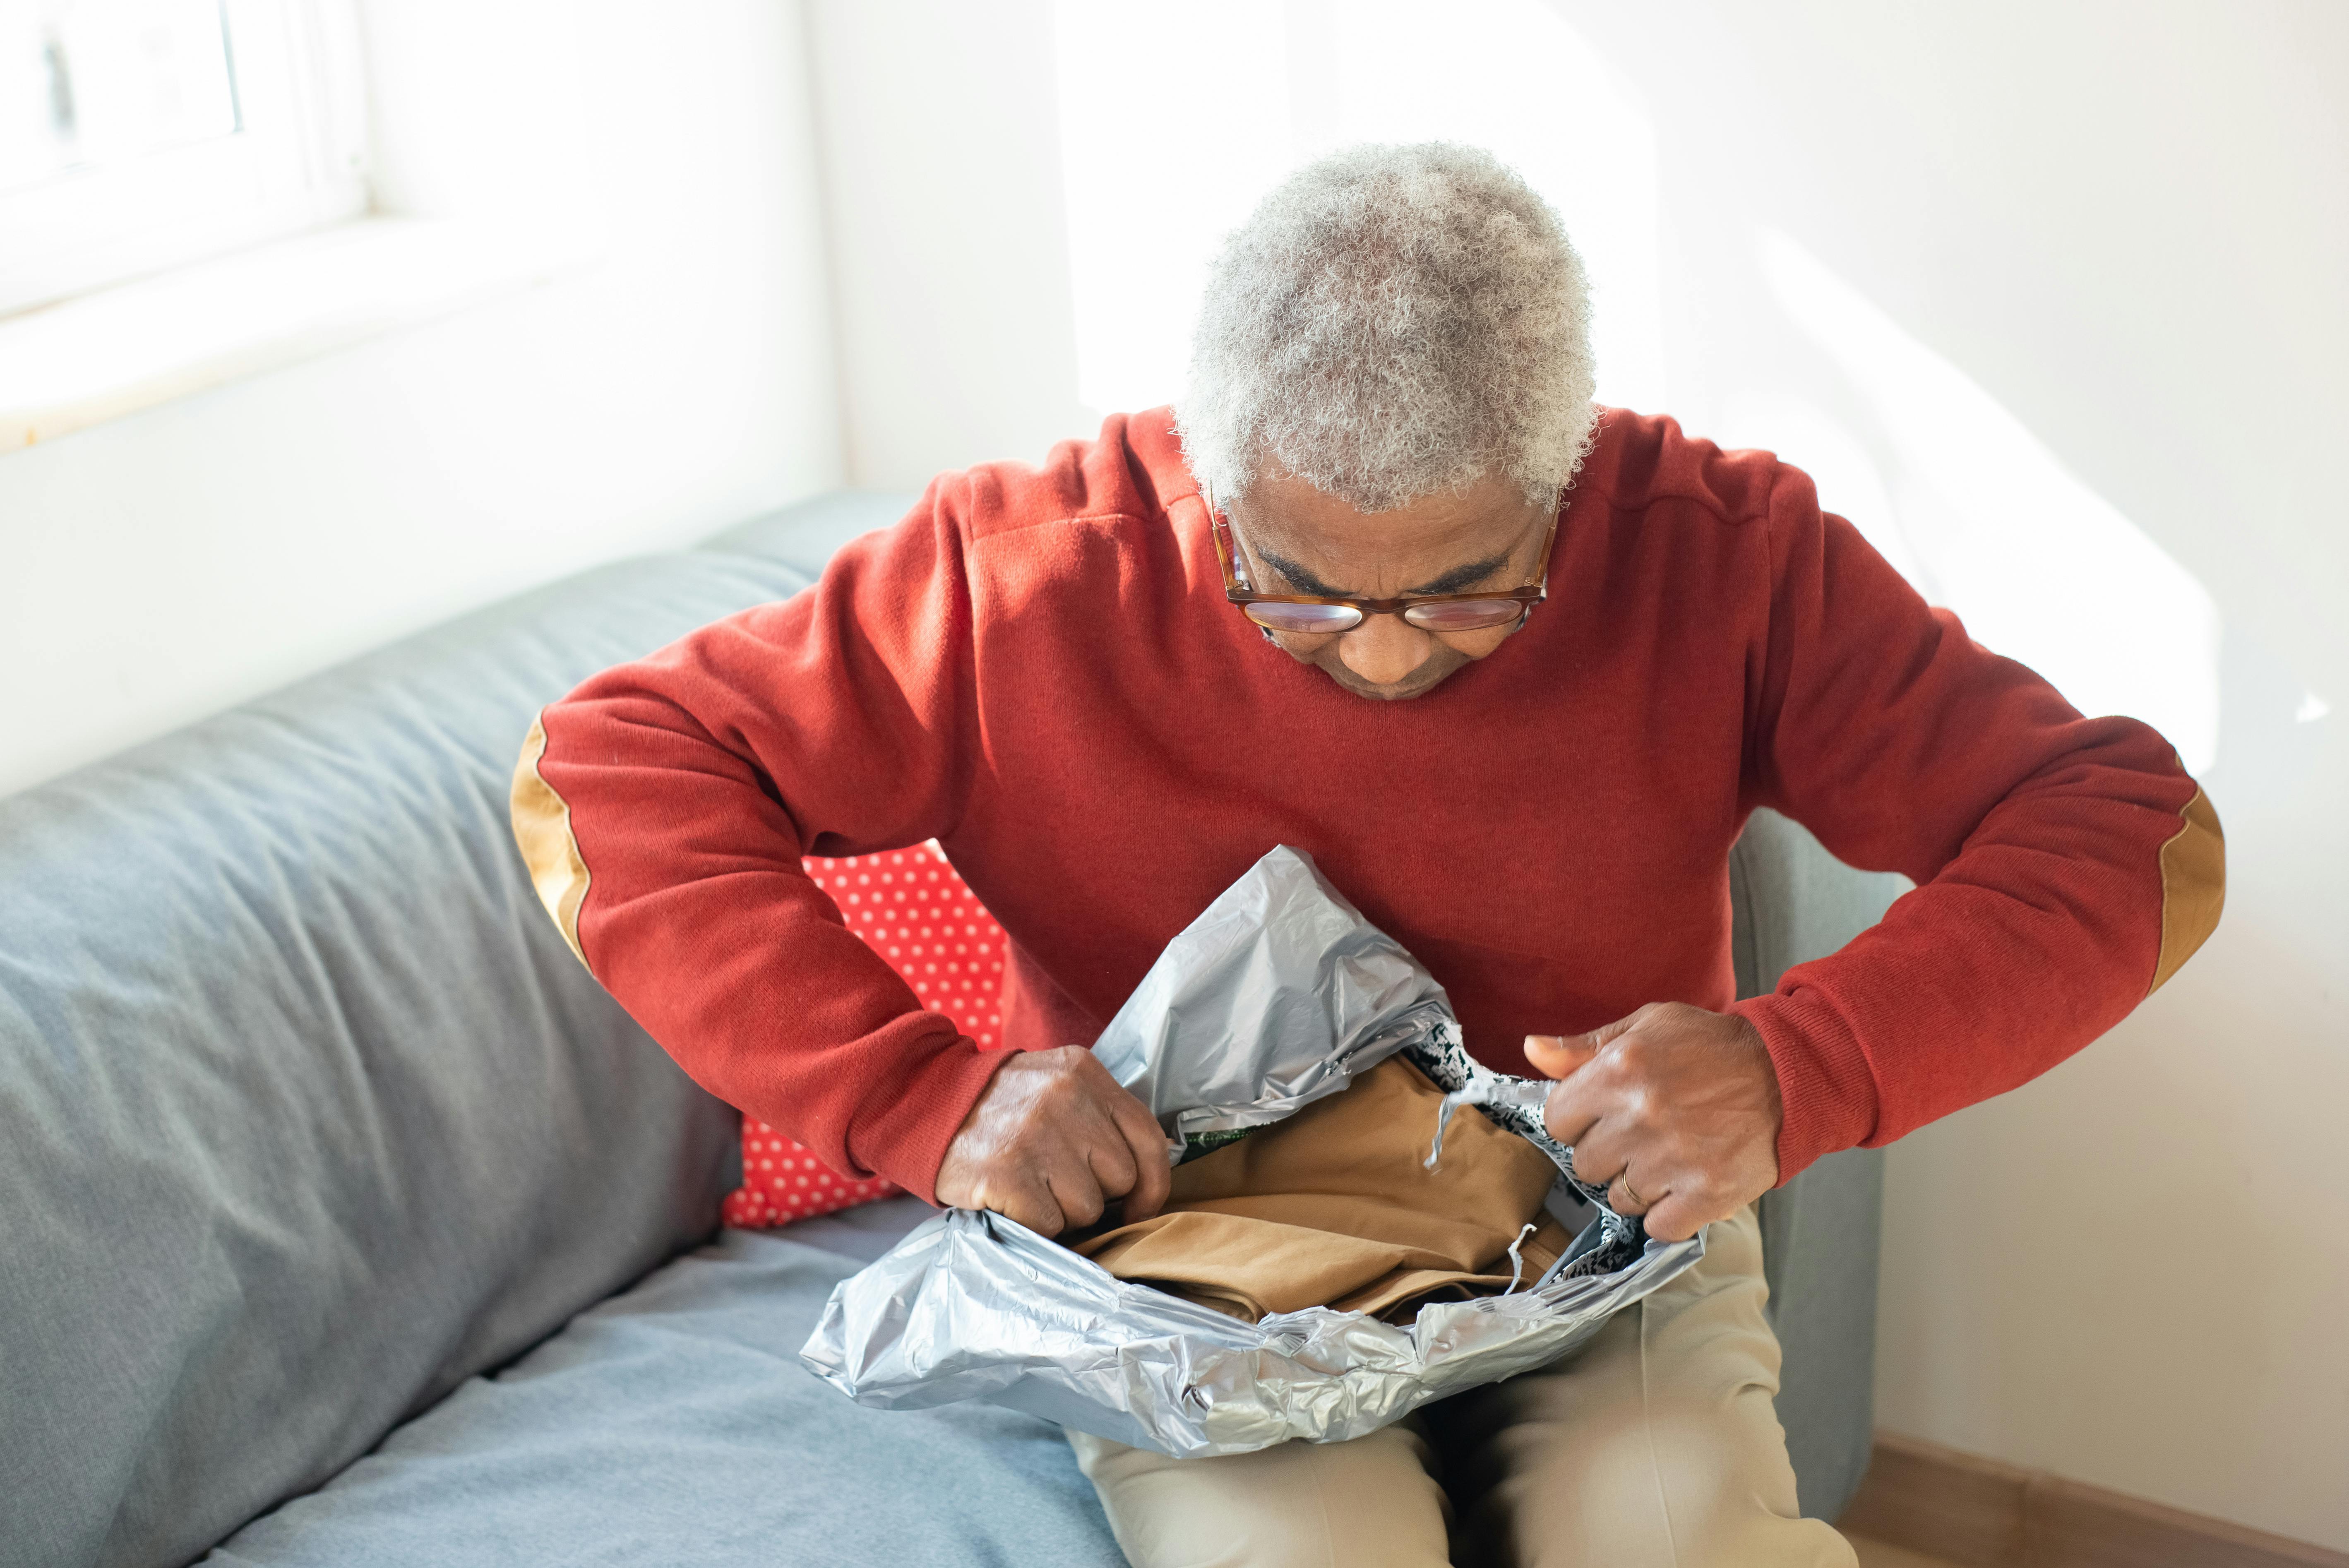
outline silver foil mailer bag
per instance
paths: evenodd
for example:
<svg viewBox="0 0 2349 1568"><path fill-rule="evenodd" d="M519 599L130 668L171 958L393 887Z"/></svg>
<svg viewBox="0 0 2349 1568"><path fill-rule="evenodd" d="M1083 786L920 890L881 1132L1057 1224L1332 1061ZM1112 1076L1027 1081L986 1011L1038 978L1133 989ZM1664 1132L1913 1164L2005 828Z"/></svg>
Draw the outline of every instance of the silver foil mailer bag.
<svg viewBox="0 0 2349 1568"><path fill-rule="evenodd" d="M1547 1364L1588 1340L1613 1313L1657 1289L1702 1256L1702 1239L1661 1244L1603 1206L1603 1192L1571 1178L1570 1155L1541 1126L1546 1084L1496 1075L1467 1057L1444 990L1401 946L1363 919L1299 851L1282 846L1266 855L1173 942L1094 1046L1097 1057L1156 1115L1175 1161L1193 1138L1276 1122L1401 1052L1446 1092L1444 1116L1466 1104L1539 1145L1561 1168L1561 1182L1597 1213L1568 1251L1538 1282L1503 1295L1424 1304L1409 1327L1323 1306L1270 1315L1253 1325L1132 1282L998 1213L950 1209L919 1225L885 1256L836 1286L801 1359L861 1405L913 1409L979 1398L1115 1440L1183 1457L1247 1452L1296 1438L1330 1442L1365 1435L1429 1401ZM1433 1162L1441 1128L1428 1128Z"/></svg>

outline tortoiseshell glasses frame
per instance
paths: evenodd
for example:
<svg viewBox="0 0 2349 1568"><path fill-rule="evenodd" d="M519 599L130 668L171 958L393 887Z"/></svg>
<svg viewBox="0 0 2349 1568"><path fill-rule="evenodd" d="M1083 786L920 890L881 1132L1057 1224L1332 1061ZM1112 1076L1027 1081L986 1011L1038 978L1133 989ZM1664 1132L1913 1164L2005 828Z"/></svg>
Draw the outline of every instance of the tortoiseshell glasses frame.
<svg viewBox="0 0 2349 1568"><path fill-rule="evenodd" d="M1547 580L1557 530L1557 508L1551 512L1536 579L1533 584L1510 590L1378 598L1350 596L1265 593L1247 586L1237 566L1237 547L1227 519L1210 495L1203 495L1225 583L1226 599L1257 624L1273 632L1327 635L1351 630L1372 614L1396 614L1413 626L1428 632L1465 632L1517 626L1547 595Z"/></svg>

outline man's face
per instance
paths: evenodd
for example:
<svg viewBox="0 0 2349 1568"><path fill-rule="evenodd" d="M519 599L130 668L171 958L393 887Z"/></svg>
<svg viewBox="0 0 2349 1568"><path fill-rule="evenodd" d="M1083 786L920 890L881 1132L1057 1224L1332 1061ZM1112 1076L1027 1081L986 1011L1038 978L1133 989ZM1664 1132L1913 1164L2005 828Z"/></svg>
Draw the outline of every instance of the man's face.
<svg viewBox="0 0 2349 1568"><path fill-rule="evenodd" d="M1393 511L1368 515L1293 477L1269 473L1227 509L1247 579L1259 592L1378 598L1516 588L1533 583L1547 531L1547 512L1529 503L1516 482L1490 478L1458 494L1437 492ZM1269 634L1290 656L1317 666L1348 690L1371 699L1393 700L1420 696L1463 666L1495 652L1516 626L1467 632L1429 633L1393 614L1373 614L1345 633Z"/></svg>

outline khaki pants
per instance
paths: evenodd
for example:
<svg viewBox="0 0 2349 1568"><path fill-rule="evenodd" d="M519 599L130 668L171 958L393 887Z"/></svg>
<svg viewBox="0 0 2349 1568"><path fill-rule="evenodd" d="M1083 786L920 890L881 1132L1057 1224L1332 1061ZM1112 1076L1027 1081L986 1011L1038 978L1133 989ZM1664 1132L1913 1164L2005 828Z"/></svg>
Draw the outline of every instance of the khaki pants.
<svg viewBox="0 0 2349 1568"><path fill-rule="evenodd" d="M1071 1431L1080 1465L1096 1486L1119 1543L1135 1568L1414 1568L1454 1563L1548 1568L1853 1566L1853 1551L1828 1524L1797 1517L1795 1478L1774 1408L1781 1352L1765 1319L1759 1225L1751 1209L1709 1229L1707 1255L1693 1268L1609 1323L1588 1346L1557 1365L1443 1401L1370 1436L1336 1445L1296 1442L1246 1455L1182 1460Z"/></svg>

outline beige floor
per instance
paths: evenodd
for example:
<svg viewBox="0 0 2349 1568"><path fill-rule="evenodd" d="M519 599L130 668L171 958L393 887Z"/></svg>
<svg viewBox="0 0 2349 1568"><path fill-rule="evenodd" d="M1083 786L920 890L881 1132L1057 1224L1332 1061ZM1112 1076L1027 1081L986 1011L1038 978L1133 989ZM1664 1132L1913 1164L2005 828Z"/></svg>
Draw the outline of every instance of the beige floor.
<svg viewBox="0 0 2349 1568"><path fill-rule="evenodd" d="M1899 1546L1855 1534L1849 1538L1857 1553L1861 1568L1958 1568L1950 1560L1925 1555Z"/></svg>

